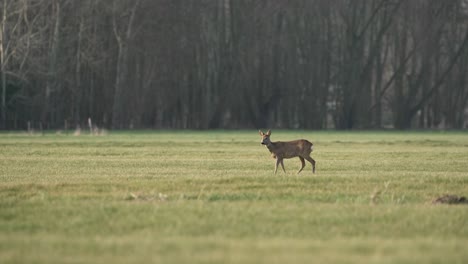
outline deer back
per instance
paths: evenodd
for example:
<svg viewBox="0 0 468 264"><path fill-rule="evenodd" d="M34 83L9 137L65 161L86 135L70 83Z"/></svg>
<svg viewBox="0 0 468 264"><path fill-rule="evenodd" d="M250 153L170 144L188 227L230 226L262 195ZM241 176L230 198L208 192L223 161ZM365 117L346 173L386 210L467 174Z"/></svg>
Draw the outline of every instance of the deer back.
<svg viewBox="0 0 468 264"><path fill-rule="evenodd" d="M285 142L280 141L276 142L272 142L271 146L268 146L269 150L277 156L277 157L282 158L304 157L308 157L312 151L313 144L307 140L301 139L302 140L297 140Z"/></svg>

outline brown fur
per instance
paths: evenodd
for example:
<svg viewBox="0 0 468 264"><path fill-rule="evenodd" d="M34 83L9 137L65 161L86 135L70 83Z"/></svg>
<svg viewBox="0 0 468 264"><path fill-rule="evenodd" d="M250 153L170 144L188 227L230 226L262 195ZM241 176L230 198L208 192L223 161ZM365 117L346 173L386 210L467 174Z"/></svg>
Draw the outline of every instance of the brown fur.
<svg viewBox="0 0 468 264"><path fill-rule="evenodd" d="M432 201L433 204L468 204L468 199L467 201L466 197L454 195L444 195L442 196L437 198Z"/></svg>
<svg viewBox="0 0 468 264"><path fill-rule="evenodd" d="M278 165L280 163L285 173L284 163L283 165L283 159L287 159L296 157L300 157L299 158L301 162L301 167L297 173L301 172L305 166L305 160L309 161L312 165L312 172L315 173L315 161L309 156L313 149L313 144L307 140L303 139L285 142L278 141L276 142L271 142L270 139L271 132L269 129L267 133L259 132L262 138L261 144L266 145L272 155L272 157L276 159L275 170L275 175L277 171Z"/></svg>

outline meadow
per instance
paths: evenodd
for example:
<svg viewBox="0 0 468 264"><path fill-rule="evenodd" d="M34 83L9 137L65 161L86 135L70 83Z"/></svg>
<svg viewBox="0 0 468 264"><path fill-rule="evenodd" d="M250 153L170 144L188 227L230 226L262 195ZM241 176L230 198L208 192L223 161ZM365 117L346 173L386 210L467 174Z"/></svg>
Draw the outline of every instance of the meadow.
<svg viewBox="0 0 468 264"><path fill-rule="evenodd" d="M295 174L300 166L299 158L285 160L286 175L280 170L274 175L274 161L265 147L260 144L260 137L256 130L244 131L145 131L113 132L100 136L47 133L43 135L14 132L0 132L0 263L7 263L468 263L468 205L433 205L431 200L446 193L468 196L468 132L416 132L354 131L350 132L273 130L271 141L305 138L315 143L312 156L317 162L317 171L313 175L309 162L300 174Z"/></svg>

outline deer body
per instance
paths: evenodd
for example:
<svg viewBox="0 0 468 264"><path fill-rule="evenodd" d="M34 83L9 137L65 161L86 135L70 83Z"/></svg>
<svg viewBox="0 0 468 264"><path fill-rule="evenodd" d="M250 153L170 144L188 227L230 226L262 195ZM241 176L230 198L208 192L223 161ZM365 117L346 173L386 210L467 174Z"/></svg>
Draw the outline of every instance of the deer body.
<svg viewBox="0 0 468 264"><path fill-rule="evenodd" d="M277 141L279 142L271 142L270 139L271 132L270 129L267 133L259 132L262 137L261 144L266 145L266 146L272 154L273 158L277 159L276 160L275 169L275 175L279 164L281 164L283 171L285 172L284 164L283 163L283 159L287 159L296 157L300 157L299 158L301 162L301 167L297 173L301 172L305 166L305 160L309 161L312 165L312 170L315 174L315 161L310 156L310 154L313 150L313 144L307 140L303 139L285 142Z"/></svg>

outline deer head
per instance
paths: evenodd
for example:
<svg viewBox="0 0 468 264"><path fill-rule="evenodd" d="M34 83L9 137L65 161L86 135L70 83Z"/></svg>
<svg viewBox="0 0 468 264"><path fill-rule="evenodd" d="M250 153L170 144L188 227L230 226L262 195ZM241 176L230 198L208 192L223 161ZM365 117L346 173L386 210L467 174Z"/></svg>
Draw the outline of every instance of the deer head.
<svg viewBox="0 0 468 264"><path fill-rule="evenodd" d="M271 130L268 130L267 133L263 133L260 129L259 132L259 133L262 138L261 143L263 145L268 145L272 142L270 140Z"/></svg>

